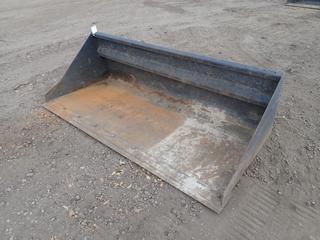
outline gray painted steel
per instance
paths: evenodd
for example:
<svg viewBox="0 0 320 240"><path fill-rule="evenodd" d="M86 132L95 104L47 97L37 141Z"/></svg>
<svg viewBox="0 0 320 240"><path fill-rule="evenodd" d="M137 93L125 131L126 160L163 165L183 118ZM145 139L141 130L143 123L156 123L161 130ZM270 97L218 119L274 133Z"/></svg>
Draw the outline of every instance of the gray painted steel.
<svg viewBox="0 0 320 240"><path fill-rule="evenodd" d="M139 83L162 92L191 101L195 100L202 103L206 106L213 106L224 111L236 119L247 124L251 130L250 139L242 141L246 144L244 149L240 151L239 161L235 161L228 171L219 173L222 181L211 187L209 181L205 183L206 189L201 192L202 196L196 191L192 191L186 185L181 183L175 173L168 173L161 166L148 165L147 160L139 153L124 150L120 143L116 144L109 139L101 139L91 132L67 119L71 123L83 130L100 141L110 146L125 156L149 170L217 212L221 211L231 196L231 192L243 173L250 164L270 133L276 113L282 90L283 80L283 72L244 65L237 63L219 60L209 57L170 49L99 32L95 32L89 36L82 48L59 83L46 94L46 99L49 103L60 97L65 96L77 90L101 81L108 74L120 73L135 77ZM221 152L227 152L229 147L225 147ZM62 115L47 107L50 110L61 116ZM253 112L256 117L252 117ZM205 120L210 122L210 118Z"/></svg>
<svg viewBox="0 0 320 240"><path fill-rule="evenodd" d="M296 7L305 8L316 9L320 10L320 0L288 0L286 4L287 6Z"/></svg>

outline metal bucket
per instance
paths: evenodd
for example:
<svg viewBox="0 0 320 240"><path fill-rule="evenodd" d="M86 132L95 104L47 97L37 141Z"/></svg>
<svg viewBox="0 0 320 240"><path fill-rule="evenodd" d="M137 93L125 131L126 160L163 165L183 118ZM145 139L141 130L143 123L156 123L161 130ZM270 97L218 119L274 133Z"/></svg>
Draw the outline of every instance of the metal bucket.
<svg viewBox="0 0 320 240"><path fill-rule="evenodd" d="M282 87L282 73L275 71L243 65L165 48L97 32L94 27L92 32L60 82L47 93L45 107L78 128L151 172L215 211L220 212L228 201L231 191L262 145L271 130Z"/></svg>

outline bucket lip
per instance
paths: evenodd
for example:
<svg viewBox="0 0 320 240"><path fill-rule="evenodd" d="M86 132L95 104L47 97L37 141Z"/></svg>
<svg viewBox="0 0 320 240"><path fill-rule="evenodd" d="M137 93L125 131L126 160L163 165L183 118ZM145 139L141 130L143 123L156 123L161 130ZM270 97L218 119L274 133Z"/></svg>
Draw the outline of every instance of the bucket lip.
<svg viewBox="0 0 320 240"><path fill-rule="evenodd" d="M92 36L98 39L105 40L113 42L118 43L132 47L143 49L151 52L164 54L177 57L183 58L187 60L209 65L230 71L238 72L240 73L272 80L279 82L283 75L283 72L279 70L273 70L273 69L254 66L243 64L237 62L217 59L217 58L207 56L185 51L178 50L170 48L152 44L117 36L111 34L98 31L96 26L94 24L91 28L91 32Z"/></svg>

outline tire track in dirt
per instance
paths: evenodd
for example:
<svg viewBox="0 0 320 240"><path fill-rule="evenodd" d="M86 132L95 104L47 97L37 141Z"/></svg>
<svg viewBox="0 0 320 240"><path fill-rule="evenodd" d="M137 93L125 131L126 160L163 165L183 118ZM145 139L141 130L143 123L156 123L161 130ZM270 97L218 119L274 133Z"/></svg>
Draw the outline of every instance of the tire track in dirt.
<svg viewBox="0 0 320 240"><path fill-rule="evenodd" d="M320 212L312 207L306 207L295 201L285 199L274 190L266 185L255 182L250 188L250 189L239 205L237 210L235 210L234 217L230 217L225 226L221 234L221 239L235 240L240 239L246 240L265 239L275 240L286 239L287 233L292 234L291 239L306 239L303 237L310 237L307 239L316 239L319 233L317 227L320 223ZM302 230L297 234L294 230L298 228ZM262 238L257 238L258 235Z"/></svg>

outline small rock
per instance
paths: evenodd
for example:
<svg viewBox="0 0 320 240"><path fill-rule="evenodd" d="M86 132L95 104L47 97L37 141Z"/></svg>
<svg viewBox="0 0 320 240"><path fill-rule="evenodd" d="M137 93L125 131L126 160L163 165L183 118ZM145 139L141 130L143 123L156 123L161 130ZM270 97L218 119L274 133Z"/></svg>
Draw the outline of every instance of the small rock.
<svg viewBox="0 0 320 240"><path fill-rule="evenodd" d="M316 204L315 201L311 201L309 200L305 202L305 205L309 207L312 206L314 206Z"/></svg>
<svg viewBox="0 0 320 240"><path fill-rule="evenodd" d="M72 218L70 217L75 217L76 215L75 211L71 208L70 208L68 212L69 217Z"/></svg>
<svg viewBox="0 0 320 240"><path fill-rule="evenodd" d="M81 196L78 194L76 195L75 195L74 199L77 201L81 200Z"/></svg>
<svg viewBox="0 0 320 240"><path fill-rule="evenodd" d="M31 171L29 171L26 175L26 177L30 177L34 176L34 173L32 169Z"/></svg>
<svg viewBox="0 0 320 240"><path fill-rule="evenodd" d="M134 212L137 213L141 212L143 209L139 208L134 208Z"/></svg>

